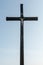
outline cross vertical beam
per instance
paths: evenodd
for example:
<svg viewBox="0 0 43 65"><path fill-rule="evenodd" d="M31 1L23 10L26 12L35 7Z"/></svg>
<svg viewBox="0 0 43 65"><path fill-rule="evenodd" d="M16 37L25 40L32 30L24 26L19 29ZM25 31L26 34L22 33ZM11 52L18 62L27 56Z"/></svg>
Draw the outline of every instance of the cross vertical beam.
<svg viewBox="0 0 43 65"><path fill-rule="evenodd" d="M22 32L24 32L23 28L24 30L23 25L24 27L24 21L37 21L38 19L38 17L24 17L23 14L23 4L20 4L20 17L6 17L6 20L9 21L21 21L20 24L20 65L24 65L24 33Z"/></svg>
<svg viewBox="0 0 43 65"><path fill-rule="evenodd" d="M24 27L23 28L24 24L22 23L23 21L21 18L20 27L20 65L24 65L24 32L23 34L24 30L23 31Z"/></svg>
<svg viewBox="0 0 43 65"><path fill-rule="evenodd" d="M24 65L24 32L23 34L24 30L22 29L24 29L23 25L24 27L23 16L23 4L21 4L20 7L20 11L21 17L20 28L20 65Z"/></svg>

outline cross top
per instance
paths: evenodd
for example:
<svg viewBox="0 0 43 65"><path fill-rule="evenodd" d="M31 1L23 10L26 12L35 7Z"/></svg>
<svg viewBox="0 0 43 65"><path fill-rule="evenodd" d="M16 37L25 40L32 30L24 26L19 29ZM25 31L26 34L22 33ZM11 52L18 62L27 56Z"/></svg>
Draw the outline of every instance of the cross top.
<svg viewBox="0 0 43 65"><path fill-rule="evenodd" d="M20 5L20 10L21 18L23 18L23 4Z"/></svg>
<svg viewBox="0 0 43 65"><path fill-rule="evenodd" d="M36 20L34 21L38 20L38 17L24 17L23 14L23 4L20 4L20 17L6 17L6 20L9 21L15 21L13 20L18 21L22 21L20 20L29 21L27 20L32 21Z"/></svg>

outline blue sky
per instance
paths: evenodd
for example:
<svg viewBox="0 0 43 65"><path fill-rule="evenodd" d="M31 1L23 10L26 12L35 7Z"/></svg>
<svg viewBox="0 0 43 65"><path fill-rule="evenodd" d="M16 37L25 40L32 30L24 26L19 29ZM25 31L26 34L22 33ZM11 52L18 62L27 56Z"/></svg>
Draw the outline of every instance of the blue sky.
<svg viewBox="0 0 43 65"><path fill-rule="evenodd" d="M17 0L0 0L0 65L19 65L20 63L20 22L18 21L13 21L9 22L11 21L6 21L6 16L20 16L20 4L23 3L24 5L24 16L29 16L27 17L32 16L38 16L38 19L40 20L36 21L24 21L24 57L25 61L24 59L24 65L43 65L43 0L21 0L23 1Z"/></svg>

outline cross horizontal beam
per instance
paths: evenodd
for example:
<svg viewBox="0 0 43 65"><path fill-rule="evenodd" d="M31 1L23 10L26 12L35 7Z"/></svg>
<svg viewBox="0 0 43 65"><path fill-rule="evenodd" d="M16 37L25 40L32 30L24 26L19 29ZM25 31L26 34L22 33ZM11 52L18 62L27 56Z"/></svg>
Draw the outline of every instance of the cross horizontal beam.
<svg viewBox="0 0 43 65"><path fill-rule="evenodd" d="M38 17L22 17L24 18L20 17L6 17L6 20L9 21L21 21L22 18L23 20L24 21L37 21L38 19Z"/></svg>

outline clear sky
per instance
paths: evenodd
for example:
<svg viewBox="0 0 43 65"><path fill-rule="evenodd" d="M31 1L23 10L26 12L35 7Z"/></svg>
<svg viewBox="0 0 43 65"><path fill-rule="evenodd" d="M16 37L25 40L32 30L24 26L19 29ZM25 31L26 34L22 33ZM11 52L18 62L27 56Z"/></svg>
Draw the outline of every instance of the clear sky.
<svg viewBox="0 0 43 65"><path fill-rule="evenodd" d="M20 0L22 1L18 0L0 0L0 65L20 65L20 22L18 21L13 21L9 22L11 21L6 21L6 16L20 16L20 4L23 3L24 5L24 16L29 16L27 17L32 16L38 16L39 20L37 21L24 21L24 65L43 65L43 0Z"/></svg>

